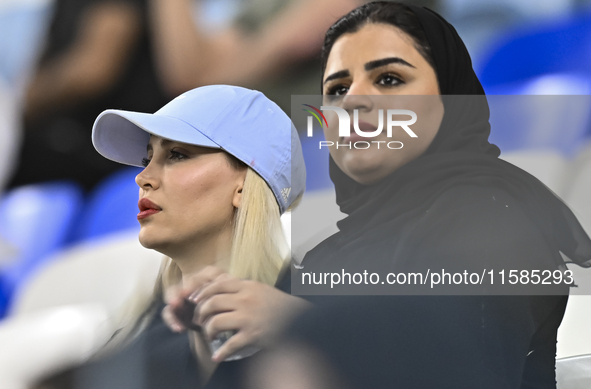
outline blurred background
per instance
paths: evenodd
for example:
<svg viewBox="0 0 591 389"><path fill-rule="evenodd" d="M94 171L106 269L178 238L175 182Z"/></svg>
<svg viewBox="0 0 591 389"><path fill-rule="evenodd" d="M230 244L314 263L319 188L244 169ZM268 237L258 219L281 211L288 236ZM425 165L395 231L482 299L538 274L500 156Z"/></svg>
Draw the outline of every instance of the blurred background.
<svg viewBox="0 0 591 389"><path fill-rule="evenodd" d="M0 318L16 317L63 304L101 303L112 313L122 309L127 295L152 288L161 255L144 249L137 242L137 187L133 180L139 169L122 167L101 157L92 147L90 136L93 121L102 110L112 108L152 113L181 92L207 84L234 84L261 90L289 114L291 95L320 94L319 52L325 30L339 17L363 2L355 0L0 0ZM506 126L512 100L491 98L493 134L490 139L501 147L502 157L533 173L564 199L591 233L591 121L591 0L411 0L407 2L432 7L454 25L470 50L475 68L488 95L537 95L529 115L517 126ZM334 196L328 176L327 158L311 153L317 139L302 138L308 169L308 191L300 211L303 216L317 211L319 203L333 205L324 209L327 227L343 216L334 208ZM591 315L571 302L564 325L578 340L559 342L559 357L591 353L591 340L580 342ZM301 253L331 232L320 225L305 236L292 237L292 245ZM564 95L562 110L555 101L543 100L546 95ZM568 108L568 121L560 116ZM289 232L289 214L285 226Z"/></svg>

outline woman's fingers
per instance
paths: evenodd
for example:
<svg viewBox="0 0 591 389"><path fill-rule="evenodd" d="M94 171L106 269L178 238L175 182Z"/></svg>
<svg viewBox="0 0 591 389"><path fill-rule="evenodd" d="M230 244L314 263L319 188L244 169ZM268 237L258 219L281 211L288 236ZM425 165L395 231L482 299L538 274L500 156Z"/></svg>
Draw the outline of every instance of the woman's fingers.
<svg viewBox="0 0 591 389"><path fill-rule="evenodd" d="M220 333L226 331L232 331L242 329L240 317L234 312L225 312L212 316L203 324L202 328L207 338L211 341Z"/></svg>
<svg viewBox="0 0 591 389"><path fill-rule="evenodd" d="M213 281L207 285L202 288L197 294L191 296L189 299L195 303L199 304L210 298L215 295L227 293L236 293L240 291L243 286L244 281L237 278L232 277L226 274L222 274Z"/></svg>
<svg viewBox="0 0 591 389"><path fill-rule="evenodd" d="M198 312L197 306L189 300L183 300L184 303L174 306L170 304L165 306L162 312L162 316L165 322L170 329L176 332L181 332L188 329L196 330L200 330L200 326L195 323L198 316L197 312Z"/></svg>
<svg viewBox="0 0 591 389"><path fill-rule="evenodd" d="M176 315L172 312L172 308L168 305L163 308L161 315L164 321L167 326L174 332L180 333L186 330L185 325L181 321L177 319Z"/></svg>
<svg viewBox="0 0 591 389"><path fill-rule="evenodd" d="M166 323L173 331L178 332L195 327L194 321L197 319L197 312L196 305L190 299L191 296L196 297L202 288L225 274L221 269L213 266L208 266L195 275L184 281L184 286L177 285L167 288L164 292L164 297L167 305L162 312L162 316Z"/></svg>
<svg viewBox="0 0 591 389"><path fill-rule="evenodd" d="M202 326L211 316L225 312L232 311L236 309L236 302L233 294L223 293L225 294L220 294L214 295L201 303L197 306L196 315L197 316L194 321L195 324Z"/></svg>
<svg viewBox="0 0 591 389"><path fill-rule="evenodd" d="M204 333L211 342L214 339L220 334L226 331L238 331L228 339L212 356L213 362L220 362L224 360L237 352L247 346L253 346L253 330L245 321L243 317L235 312L223 313L213 316L207 321L203 327Z"/></svg>
<svg viewBox="0 0 591 389"><path fill-rule="evenodd" d="M162 311L162 317L169 328L175 332L181 332L187 329L192 322L194 306L188 307L184 298L182 288L179 286L173 286L164 291L164 298L167 304Z"/></svg>
<svg viewBox="0 0 591 389"><path fill-rule="evenodd" d="M219 334L225 331L232 331L236 332L216 353L212 360L217 361L224 360L244 347L249 346L261 347L272 342L274 338L280 331L285 323L289 321L290 311L298 312L300 303L298 299L279 291L272 287L255 281L238 279L220 271L216 268L210 268L192 278L191 286L199 286L196 292L185 297L179 302L178 298L171 300L168 309L163 314L165 320L173 330L191 329L199 326L209 340L213 339ZM191 317L187 323L187 316Z"/></svg>

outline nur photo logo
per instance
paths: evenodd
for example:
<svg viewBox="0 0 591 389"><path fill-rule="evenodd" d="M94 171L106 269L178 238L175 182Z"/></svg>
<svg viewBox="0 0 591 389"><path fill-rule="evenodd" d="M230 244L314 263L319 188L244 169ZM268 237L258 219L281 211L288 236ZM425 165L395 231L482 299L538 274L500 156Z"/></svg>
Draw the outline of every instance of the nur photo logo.
<svg viewBox="0 0 591 389"><path fill-rule="evenodd" d="M417 116L414 111L405 109L387 109L385 115L383 109L378 109L378 125L376 129L372 131L360 130L358 109L353 110L353 123L348 112L344 108L333 106L321 106L320 109L308 104L302 104L306 107L302 110L312 115L307 117L307 136L312 138L314 129L314 117L321 127L329 128L328 122L322 111L330 110L336 112L338 119L338 133L340 138L350 138L353 130L359 137L368 138L368 141L360 141L345 143L341 143L329 141L319 141L319 148L326 147L347 148L366 149L370 147L374 144L379 148L384 142L389 149L399 149L403 147L402 141L376 141L370 139L381 135L385 127L387 138L392 138L395 127L400 127L412 138L417 138L415 132L409 127L417 122ZM384 115L386 118L386 124L384 127ZM402 116L406 120L400 120Z"/></svg>

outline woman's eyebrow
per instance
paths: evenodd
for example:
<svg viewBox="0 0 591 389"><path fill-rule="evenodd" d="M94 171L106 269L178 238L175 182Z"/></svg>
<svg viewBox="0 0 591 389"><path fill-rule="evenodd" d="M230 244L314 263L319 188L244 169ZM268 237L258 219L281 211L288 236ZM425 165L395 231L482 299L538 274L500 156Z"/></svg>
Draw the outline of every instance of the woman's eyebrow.
<svg viewBox="0 0 591 389"><path fill-rule="evenodd" d="M387 57L389 58L385 58L372 61L368 62L364 65L365 70L368 71L372 70L379 67L394 63L403 65L415 68L415 67L406 61L401 58L397 57Z"/></svg>
<svg viewBox="0 0 591 389"><path fill-rule="evenodd" d="M325 83L334 79L344 78L349 76L350 74L348 70L341 70L330 75L324 80L324 84Z"/></svg>
<svg viewBox="0 0 591 389"><path fill-rule="evenodd" d="M169 144L174 142L171 141L166 139L161 138L159 141L161 147L167 147L165 146ZM146 148L148 152L153 150L153 148L152 143L148 143Z"/></svg>

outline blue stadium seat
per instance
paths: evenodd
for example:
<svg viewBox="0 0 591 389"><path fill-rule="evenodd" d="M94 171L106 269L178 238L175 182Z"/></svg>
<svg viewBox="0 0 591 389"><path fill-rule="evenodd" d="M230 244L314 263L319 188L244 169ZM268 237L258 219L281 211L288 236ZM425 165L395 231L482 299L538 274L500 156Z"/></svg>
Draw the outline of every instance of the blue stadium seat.
<svg viewBox="0 0 591 389"><path fill-rule="evenodd" d="M489 94L488 99L491 111L490 121L492 128L490 141L498 145L503 152L521 149L540 149L555 150L566 156L573 155L584 142L591 130L591 74L587 77L564 74L553 74L536 77L525 82L508 84L492 88L496 93Z"/></svg>
<svg viewBox="0 0 591 389"><path fill-rule="evenodd" d="M504 35L487 55L483 55L482 66L478 71L479 77L487 93L491 87L503 84L508 84L527 80L540 75L556 73L566 73L578 75L591 75L591 13L585 13L579 15L550 22L538 23L512 30Z"/></svg>
<svg viewBox="0 0 591 389"><path fill-rule="evenodd" d="M6 290L5 291L6 285L6 284L3 280L2 274L0 272L0 319L4 317L6 313L6 311L8 307L8 294Z"/></svg>
<svg viewBox="0 0 591 389"><path fill-rule="evenodd" d="M571 156L591 133L591 124L588 113L591 109L588 97L591 93L591 12L578 15L522 27L508 32L488 54L483 56L483 65L478 72L481 81L488 95L548 95L550 101L557 95L564 95L546 103L537 97L528 97L515 100L508 98L491 103L491 141L499 146L503 152L525 148L536 149L552 149Z"/></svg>
<svg viewBox="0 0 591 389"><path fill-rule="evenodd" d="M0 199L0 235L11 245L15 247L18 252L8 265L0 270L0 288L5 300L9 299L12 292L17 285L39 266L53 253L62 248L66 242L83 203L83 193L81 188L76 184L68 182L50 182L24 186L11 190Z"/></svg>
<svg viewBox="0 0 591 389"><path fill-rule="evenodd" d="M83 212L73 238L74 241L94 239L108 234L128 230L139 230L139 224L137 220L138 209L139 189L135 181L135 177L143 169L134 167L126 167L108 177L93 190Z"/></svg>
<svg viewBox="0 0 591 389"><path fill-rule="evenodd" d="M49 254L61 248L69 234L74 221L77 216L83 202L83 193L81 188L76 184L68 182L52 182L48 183L28 185L13 189L4 195L0 200L0 233L8 242L19 250L19 258L35 258Z"/></svg>

